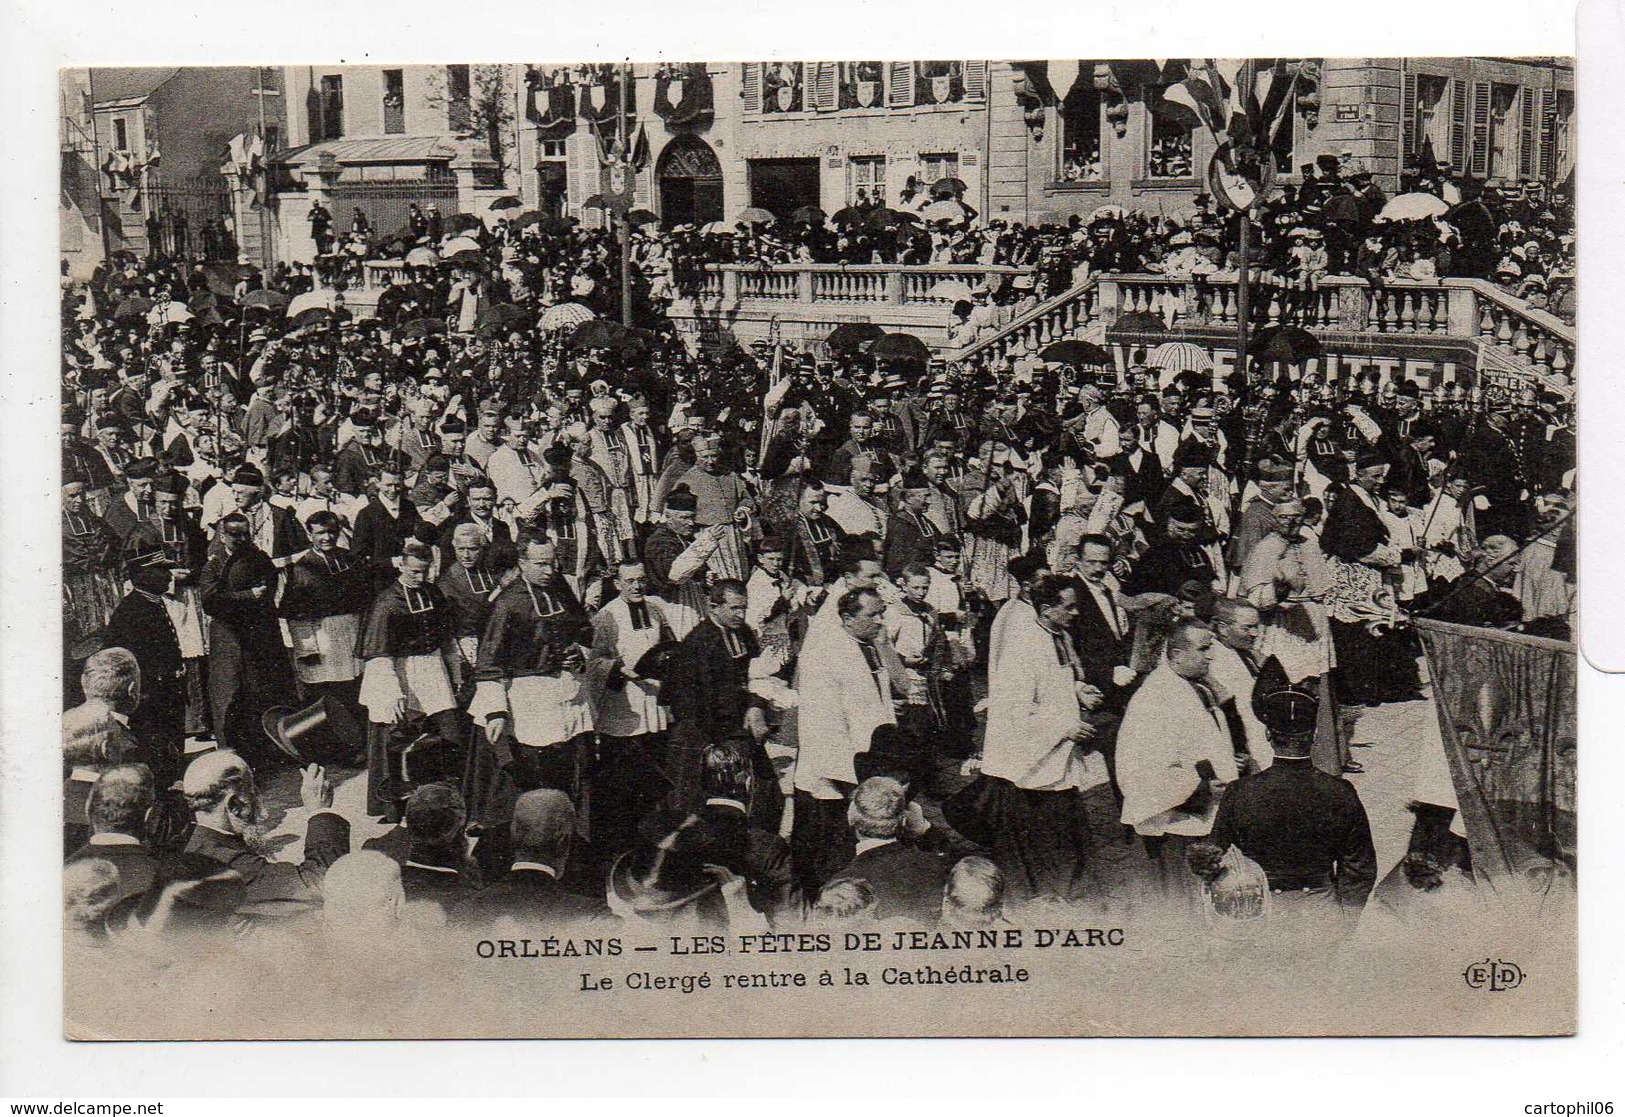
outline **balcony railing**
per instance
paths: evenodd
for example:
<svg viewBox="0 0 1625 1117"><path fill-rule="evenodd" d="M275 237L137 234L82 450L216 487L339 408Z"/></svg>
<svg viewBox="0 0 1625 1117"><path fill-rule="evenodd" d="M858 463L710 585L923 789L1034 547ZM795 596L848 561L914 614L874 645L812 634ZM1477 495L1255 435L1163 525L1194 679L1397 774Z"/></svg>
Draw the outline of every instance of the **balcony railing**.
<svg viewBox="0 0 1625 1117"><path fill-rule="evenodd" d="M1501 375L1533 380L1566 394L1573 379L1575 330L1551 314L1529 307L1486 281L1473 279L1401 280L1375 286L1355 277L1326 277L1315 291L1298 291L1262 286L1252 290L1255 321L1263 325L1294 324L1322 336L1329 352L1354 341L1368 347L1377 338L1469 348L1480 366L1493 361ZM1181 279L1145 274L1105 274L1097 275L1028 311L1004 327L948 355L951 360L1007 361L1035 355L1046 345L1092 331L1097 339L1129 312L1156 315L1168 335L1218 345L1237 328L1239 294L1234 276Z"/></svg>
<svg viewBox="0 0 1625 1117"><path fill-rule="evenodd" d="M955 297L931 292L942 281L959 281L972 288L995 277L1032 274L1031 268L970 264L889 265L885 264L857 265L794 263L765 266L746 264L709 264L685 289L684 296L707 308L734 308L753 301L821 307L832 310L895 307L949 310Z"/></svg>

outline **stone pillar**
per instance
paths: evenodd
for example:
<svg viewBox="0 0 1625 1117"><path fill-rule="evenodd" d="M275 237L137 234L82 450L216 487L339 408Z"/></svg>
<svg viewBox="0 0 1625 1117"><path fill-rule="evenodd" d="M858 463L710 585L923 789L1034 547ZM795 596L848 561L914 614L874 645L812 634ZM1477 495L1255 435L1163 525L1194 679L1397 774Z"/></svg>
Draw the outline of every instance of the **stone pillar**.
<svg viewBox="0 0 1625 1117"><path fill-rule="evenodd" d="M1478 337L1479 321L1475 293L1471 287L1465 284L1458 286L1446 280L1447 307L1446 333L1451 337L1474 339Z"/></svg>

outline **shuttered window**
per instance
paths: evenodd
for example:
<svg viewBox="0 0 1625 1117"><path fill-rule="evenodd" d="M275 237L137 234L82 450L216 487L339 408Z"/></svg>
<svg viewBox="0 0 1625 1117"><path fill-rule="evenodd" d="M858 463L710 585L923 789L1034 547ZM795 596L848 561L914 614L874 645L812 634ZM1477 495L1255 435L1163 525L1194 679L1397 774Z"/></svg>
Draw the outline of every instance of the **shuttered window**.
<svg viewBox="0 0 1625 1117"><path fill-rule="evenodd" d="M839 88L837 78L838 64L834 62L819 62L811 65L814 69L814 77L812 95L812 107L818 111L835 111L839 106Z"/></svg>
<svg viewBox="0 0 1625 1117"><path fill-rule="evenodd" d="M988 62L983 59L962 62L962 72L965 100L970 101L986 101L988 78Z"/></svg>
<svg viewBox="0 0 1625 1117"><path fill-rule="evenodd" d="M1532 91L1525 87L1520 90L1520 137L1518 166L1520 175L1525 177L1533 175L1536 161L1536 105Z"/></svg>
<svg viewBox="0 0 1625 1117"><path fill-rule="evenodd" d="M887 89L887 105L893 108L913 106L914 102L914 62L889 62L887 69L888 78Z"/></svg>
<svg viewBox="0 0 1625 1117"><path fill-rule="evenodd" d="M743 111L752 114L760 114L762 105L762 64L758 62L748 62L741 65L741 98L743 102Z"/></svg>
<svg viewBox="0 0 1625 1117"><path fill-rule="evenodd" d="M1469 174L1483 176L1487 174L1489 161L1491 98L1491 84L1487 82L1473 82L1471 105L1471 141L1468 165Z"/></svg>
<svg viewBox="0 0 1625 1117"><path fill-rule="evenodd" d="M1418 123L1417 88L1416 76L1407 70L1402 78L1402 156L1414 156L1419 152L1421 145Z"/></svg>
<svg viewBox="0 0 1625 1117"><path fill-rule="evenodd" d="M1556 98L1550 90L1539 90L1538 94L1539 104L1538 110L1539 120L1539 174L1543 181L1549 181L1554 173L1556 151L1555 128L1557 112Z"/></svg>
<svg viewBox="0 0 1625 1117"><path fill-rule="evenodd" d="M1460 79L1453 79L1451 83L1451 147L1450 160L1454 170L1461 171L1466 169L1467 161L1467 93L1466 83Z"/></svg>

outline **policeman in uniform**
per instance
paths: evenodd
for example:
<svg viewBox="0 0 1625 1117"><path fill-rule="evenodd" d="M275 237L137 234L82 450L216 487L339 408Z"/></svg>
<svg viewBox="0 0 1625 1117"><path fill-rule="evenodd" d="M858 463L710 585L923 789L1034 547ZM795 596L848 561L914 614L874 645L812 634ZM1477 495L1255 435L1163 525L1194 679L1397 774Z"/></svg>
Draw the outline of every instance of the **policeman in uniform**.
<svg viewBox="0 0 1625 1117"><path fill-rule="evenodd" d="M1370 824L1357 792L1346 779L1321 772L1310 760L1320 700L1302 684L1285 684L1255 695L1255 708L1271 740L1275 756L1270 767L1239 779L1225 790L1209 839L1215 848L1191 859L1199 875L1210 875L1219 856L1232 845L1262 868L1271 888L1271 918L1283 935L1306 935L1326 946L1353 928L1376 882L1377 866Z"/></svg>

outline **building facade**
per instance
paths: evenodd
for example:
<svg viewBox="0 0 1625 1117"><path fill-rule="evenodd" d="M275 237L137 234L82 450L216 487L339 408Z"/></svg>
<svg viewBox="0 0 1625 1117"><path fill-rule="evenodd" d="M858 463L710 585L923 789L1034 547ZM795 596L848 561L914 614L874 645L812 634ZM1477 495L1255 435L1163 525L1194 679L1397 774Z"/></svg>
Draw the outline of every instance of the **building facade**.
<svg viewBox="0 0 1625 1117"><path fill-rule="evenodd" d="M240 213L234 208L230 185L220 172L233 138L262 132L274 141L285 122L273 69L249 67L183 67L179 68L100 68L89 72L85 83L93 101L100 190L108 213L110 244L144 253L153 250L229 263L240 258Z"/></svg>

